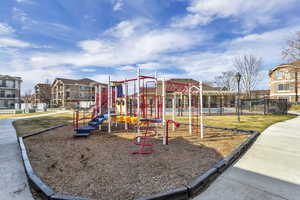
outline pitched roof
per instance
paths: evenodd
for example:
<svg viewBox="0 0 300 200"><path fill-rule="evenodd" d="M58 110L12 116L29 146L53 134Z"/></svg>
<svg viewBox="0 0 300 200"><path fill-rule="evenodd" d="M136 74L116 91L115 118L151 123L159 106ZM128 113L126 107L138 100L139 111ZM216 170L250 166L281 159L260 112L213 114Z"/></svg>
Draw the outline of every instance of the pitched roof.
<svg viewBox="0 0 300 200"><path fill-rule="evenodd" d="M97 82L91 79L87 78L85 78L77 80L78 83L83 84L97 83Z"/></svg>
<svg viewBox="0 0 300 200"><path fill-rule="evenodd" d="M8 75L0 75L0 79L7 79L14 80L18 80L22 81L21 77L12 76Z"/></svg>
<svg viewBox="0 0 300 200"><path fill-rule="evenodd" d="M200 82L193 79L187 78L189 79L185 78L177 78L175 79L170 79L169 81L178 83L189 84L194 84L198 85L199 83ZM210 85L207 83L202 83L203 90L224 90L224 88L219 87L215 87Z"/></svg>
<svg viewBox="0 0 300 200"><path fill-rule="evenodd" d="M281 64L277 66L276 65L273 69L269 70L269 75L270 75L275 71L280 68L290 67L293 68L300 68L300 60L297 60L289 64Z"/></svg>
<svg viewBox="0 0 300 200"><path fill-rule="evenodd" d="M65 84L73 84L77 83L77 80L69 79L61 78L57 78L54 80L59 80L63 82Z"/></svg>
<svg viewBox="0 0 300 200"><path fill-rule="evenodd" d="M59 80L63 82L65 84L78 84L87 85L94 84L98 84L107 85L102 83L101 83L88 78L79 79L79 80L72 79L60 78L56 78L55 80ZM54 83L56 81L52 82Z"/></svg>
<svg viewBox="0 0 300 200"><path fill-rule="evenodd" d="M50 87L51 85L52 84L39 83L37 84L36 85L36 86L41 87Z"/></svg>
<svg viewBox="0 0 300 200"><path fill-rule="evenodd" d="M34 86L35 89L40 88L47 89L51 89L51 84L39 83Z"/></svg>

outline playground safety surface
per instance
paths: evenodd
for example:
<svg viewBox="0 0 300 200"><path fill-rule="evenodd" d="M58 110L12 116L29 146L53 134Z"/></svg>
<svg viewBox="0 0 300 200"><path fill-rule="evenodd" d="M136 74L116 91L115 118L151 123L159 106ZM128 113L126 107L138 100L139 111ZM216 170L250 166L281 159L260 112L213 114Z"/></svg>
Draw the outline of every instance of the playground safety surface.
<svg viewBox="0 0 300 200"><path fill-rule="evenodd" d="M66 126L48 132L30 137L24 139L32 166L40 178L56 192L75 196L86 197L94 199L133 199L174 189L192 182L194 178L204 173L209 169L217 162L227 155L249 137L246 135L226 130L226 131L209 128L205 128L205 137L202 141L199 136L187 134L187 126L181 126L176 132L176 134L171 132L168 146L162 144L161 137L150 138L149 143L154 144L154 153L147 155L134 155L130 153L135 151L139 148L131 142L135 135L134 131L122 132L119 131L111 134L106 133L105 131L97 132L86 138L73 138L73 126Z"/></svg>

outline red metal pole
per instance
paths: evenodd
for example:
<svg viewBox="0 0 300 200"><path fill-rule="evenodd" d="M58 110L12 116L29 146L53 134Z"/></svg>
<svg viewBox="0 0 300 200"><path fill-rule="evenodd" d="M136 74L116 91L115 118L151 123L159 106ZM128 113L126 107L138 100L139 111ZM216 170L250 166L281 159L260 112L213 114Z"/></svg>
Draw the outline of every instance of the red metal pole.
<svg viewBox="0 0 300 200"><path fill-rule="evenodd" d="M166 145L168 145L168 137L169 139L168 134L169 124L170 120L167 120L166 125Z"/></svg>
<svg viewBox="0 0 300 200"><path fill-rule="evenodd" d="M181 124L173 120L167 120L166 123L166 145L168 145L169 133L169 124L170 122L175 124L176 127L179 127L180 125Z"/></svg>
<svg viewBox="0 0 300 200"><path fill-rule="evenodd" d="M143 84L142 82L143 86L142 97L143 95L142 102L143 106L142 107L143 118L147 117L145 115L145 83L143 78L143 82Z"/></svg>
<svg viewBox="0 0 300 200"><path fill-rule="evenodd" d="M134 116L136 116L135 102L136 100L136 81L134 81L134 93L133 98L132 105Z"/></svg>
<svg viewBox="0 0 300 200"><path fill-rule="evenodd" d="M157 100L158 106L157 107L158 109L156 114L158 115L156 116L159 120L160 118L160 100L159 96L157 96Z"/></svg>

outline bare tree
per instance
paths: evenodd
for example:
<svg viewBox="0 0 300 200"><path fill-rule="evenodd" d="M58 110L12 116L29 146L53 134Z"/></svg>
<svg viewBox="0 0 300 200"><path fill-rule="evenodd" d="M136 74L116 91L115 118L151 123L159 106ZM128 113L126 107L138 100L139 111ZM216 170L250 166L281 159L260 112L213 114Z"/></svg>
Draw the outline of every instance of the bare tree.
<svg viewBox="0 0 300 200"><path fill-rule="evenodd" d="M218 87L226 88L228 90L234 90L236 87L235 73L232 71L225 71L227 72L222 72L221 75L217 76L213 79L215 79L215 85Z"/></svg>
<svg viewBox="0 0 300 200"><path fill-rule="evenodd" d="M282 51L282 53L283 57L287 59L290 62L300 59L300 31L296 33L296 37L293 39L287 41L287 43L288 47Z"/></svg>
<svg viewBox="0 0 300 200"><path fill-rule="evenodd" d="M25 103L30 103L31 101L32 95L32 91L31 90L27 90L24 94L23 96L22 94L22 98L24 102Z"/></svg>
<svg viewBox="0 0 300 200"><path fill-rule="evenodd" d="M251 99L251 90L253 90L261 79L260 73L262 66L262 59L254 56L255 55L243 55L245 56L240 56L236 57L233 61L233 63L235 70L241 74L241 84L243 89L246 93L249 99L250 97Z"/></svg>

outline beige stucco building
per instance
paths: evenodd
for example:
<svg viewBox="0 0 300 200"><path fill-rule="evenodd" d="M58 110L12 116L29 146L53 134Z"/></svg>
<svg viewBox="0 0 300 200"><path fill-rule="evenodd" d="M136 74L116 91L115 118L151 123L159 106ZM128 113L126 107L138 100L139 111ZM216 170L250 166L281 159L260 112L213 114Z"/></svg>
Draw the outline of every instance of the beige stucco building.
<svg viewBox="0 0 300 200"><path fill-rule="evenodd" d="M95 99L95 86L100 85L106 86L106 84L103 84L87 78L77 80L61 78L56 78L52 84L51 87L51 102L52 106L73 107L74 107L79 103L84 103L84 102L88 103L93 104L93 103Z"/></svg>
<svg viewBox="0 0 300 200"><path fill-rule="evenodd" d="M273 99L286 99L290 102L293 103L300 102L299 93L300 95L300 66L296 62L294 63L288 64L284 64L277 66L271 70L269 71L270 85L270 98Z"/></svg>

